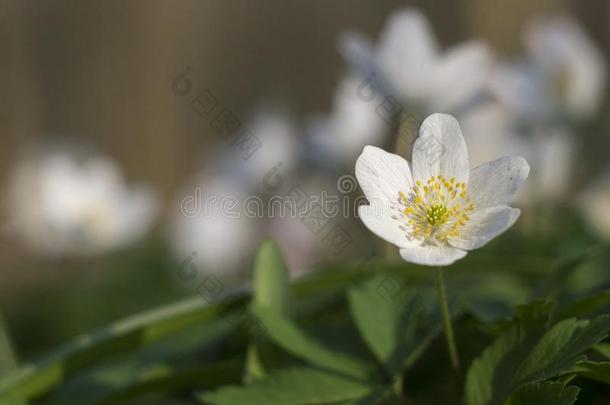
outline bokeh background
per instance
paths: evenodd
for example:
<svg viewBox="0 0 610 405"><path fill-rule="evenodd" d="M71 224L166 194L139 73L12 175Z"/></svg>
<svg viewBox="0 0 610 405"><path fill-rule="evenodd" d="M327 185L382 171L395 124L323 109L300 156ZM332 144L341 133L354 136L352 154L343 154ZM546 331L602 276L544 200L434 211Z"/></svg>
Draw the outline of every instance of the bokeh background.
<svg viewBox="0 0 610 405"><path fill-rule="evenodd" d="M330 162L324 151L311 146L311 118L331 114L338 85L349 69L337 46L343 32L357 31L377 41L390 15L403 6L417 7L428 19L435 36L443 48L477 37L489 42L498 61L524 56L523 29L533 18L560 13L577 21L606 61L610 60L610 4L606 1L415 1L356 1L308 2L286 1L115 1L93 2L71 1L3 1L0 5L2 60L0 64L0 81L4 104L0 112L0 164L6 207L0 221L0 311L16 352L21 358L31 359L73 336L136 312L194 293L175 279L175 270L193 252L229 285L247 281L247 268L253 249L267 234L275 237L286 251L296 274L326 260L340 260L363 253L356 248L337 254L298 221L275 222L268 218L251 224L203 223L200 230L185 230L175 222L188 220L181 212L181 202L195 191L192 184L240 196L259 193L262 176L280 160L292 184L308 184L314 189L336 189L337 178L353 172L353 160ZM76 235L70 248L46 249L45 243L60 238L51 231L24 231L41 196L38 183L22 176L26 167L47 168L44 157L48 152L103 157L122 172L127 187L143 184L154 193L154 215L140 221L150 223L127 244L91 252L75 242L85 237ZM570 169L576 173L565 201L542 201L532 217L523 219L537 229L544 212L560 210L554 217L577 222L579 245L604 237L583 222L576 210L567 209L607 167L610 142L610 106L605 95L595 114L570 135L577 139L581 157ZM194 91L206 89L253 132L273 134L260 151L273 150L263 158L262 170L247 167L225 139L191 108L188 99L175 93L174 80L187 69ZM376 243L353 221L354 236ZM600 222L610 222L610 212L603 208L597 214ZM47 242L32 241L32 232ZM92 183L105 171L92 173ZM555 232L566 234L561 222ZM15 210L15 186L20 199Z"/></svg>

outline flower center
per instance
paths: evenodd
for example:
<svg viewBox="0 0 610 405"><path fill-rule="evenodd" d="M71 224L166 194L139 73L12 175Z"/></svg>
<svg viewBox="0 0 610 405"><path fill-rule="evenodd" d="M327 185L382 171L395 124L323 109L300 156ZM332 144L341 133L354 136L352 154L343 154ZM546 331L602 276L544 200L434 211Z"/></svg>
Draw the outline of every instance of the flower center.
<svg viewBox="0 0 610 405"><path fill-rule="evenodd" d="M419 179L409 193L400 192L400 201L403 206L402 211L402 220L407 224L405 228L412 237L419 239L423 238L427 240L444 242L451 237L459 237L461 228L470 220L469 212L474 211L474 206L467 194L467 188L465 183L456 183L455 178L446 179L441 175L430 177L424 185Z"/></svg>
<svg viewBox="0 0 610 405"><path fill-rule="evenodd" d="M433 226L440 225L444 224L448 218L448 211L445 205L438 204L432 204L426 211L426 218L429 224Z"/></svg>

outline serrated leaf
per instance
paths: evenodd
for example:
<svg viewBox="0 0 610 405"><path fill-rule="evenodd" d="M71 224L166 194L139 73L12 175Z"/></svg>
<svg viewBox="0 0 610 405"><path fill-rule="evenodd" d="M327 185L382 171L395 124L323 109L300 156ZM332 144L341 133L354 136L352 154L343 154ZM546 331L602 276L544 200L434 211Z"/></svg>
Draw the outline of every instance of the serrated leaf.
<svg viewBox="0 0 610 405"><path fill-rule="evenodd" d="M555 382L544 382L540 383L530 384L519 389L506 401L505 405L572 405L577 399L579 388L574 386L564 387L563 384Z"/></svg>
<svg viewBox="0 0 610 405"><path fill-rule="evenodd" d="M368 376L370 369L364 362L345 353L337 352L328 349L321 343L309 336L294 323L289 319L267 308L254 305L252 308L252 312L257 318L261 324L266 336L272 340L283 349L297 357L307 361L314 365L355 377L364 378Z"/></svg>
<svg viewBox="0 0 610 405"><path fill-rule="evenodd" d="M199 397L205 403L220 405L290 405L313 404L325 404L364 397L371 393L375 387L356 380L330 372L315 369L301 368L294 368L276 372L250 385L241 387L229 386L221 388L214 392L203 394Z"/></svg>
<svg viewBox="0 0 610 405"><path fill-rule="evenodd" d="M605 337L610 327L610 316L601 316L590 321L586 320L567 319L551 325L551 315L552 305L544 302L536 302L519 310L519 314L513 326L500 335L472 364L467 376L466 387L466 397L469 405L479 405L500 404L516 390L526 385L551 378L571 367L582 358L582 353Z"/></svg>
<svg viewBox="0 0 610 405"><path fill-rule="evenodd" d="M386 276L377 276L359 286L351 288L348 292L348 298L352 316L363 339L375 356L388 372L390 376L395 376L406 364L412 364L421 354L441 329L441 323L438 317L438 310L430 296L418 293L415 289L396 284L394 279ZM392 282L392 290L400 289L390 296L386 285L388 281Z"/></svg>

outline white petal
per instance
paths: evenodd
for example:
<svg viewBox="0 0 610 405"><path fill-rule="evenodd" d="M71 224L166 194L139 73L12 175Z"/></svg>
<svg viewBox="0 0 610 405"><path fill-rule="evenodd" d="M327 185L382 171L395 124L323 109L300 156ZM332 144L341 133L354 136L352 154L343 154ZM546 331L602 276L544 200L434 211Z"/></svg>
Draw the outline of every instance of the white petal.
<svg viewBox="0 0 610 405"><path fill-rule="evenodd" d="M481 41L470 41L454 47L446 53L435 67L433 90L431 95L431 111L452 111L471 100L481 91L489 76L492 62L492 53L487 44Z"/></svg>
<svg viewBox="0 0 610 405"><path fill-rule="evenodd" d="M490 207L508 204L514 195L524 182L528 175L530 170L528 163L521 157L503 157L494 161L485 163L472 170L468 187L469 195L477 210L479 210Z"/></svg>
<svg viewBox="0 0 610 405"><path fill-rule="evenodd" d="M433 266L444 266L449 265L466 256L467 252L463 250L447 245L440 245L436 246L432 245L421 245L400 249L400 255L405 260L417 264Z"/></svg>
<svg viewBox="0 0 610 405"><path fill-rule="evenodd" d="M392 210L389 206L380 204L371 204L358 207L358 215L367 228L376 235L389 242L401 248L413 245L417 243L408 239L408 234L407 230L401 228L401 223L396 220L392 217L396 212Z"/></svg>
<svg viewBox="0 0 610 405"><path fill-rule="evenodd" d="M434 74L429 70L438 54L438 47L428 22L424 16L416 10L407 8L393 13L382 32L377 52L377 57L381 68L387 77L388 81L396 88L399 95L409 98L418 97L423 92L427 92L430 85L429 81L421 80Z"/></svg>
<svg viewBox="0 0 610 405"><path fill-rule="evenodd" d="M442 175L448 178L454 177L457 182L468 182L470 172L468 150L458 123L456 119L450 115L444 114L432 114L424 120L420 130L420 134L414 145L413 152L413 179L425 182L432 176Z"/></svg>
<svg viewBox="0 0 610 405"><path fill-rule="evenodd" d="M358 181L365 195L371 204L376 203L385 204L397 202L399 197L399 191L409 191L413 185L413 180L408 162L400 156L387 152L377 147L366 145L356 163L355 173Z"/></svg>
<svg viewBox="0 0 610 405"><path fill-rule="evenodd" d="M470 250L480 248L492 239L507 230L516 221L520 214L520 210L504 206L497 206L478 211L471 215L470 220L465 226L460 229L460 236L456 238L450 238L449 243L453 246L461 249Z"/></svg>

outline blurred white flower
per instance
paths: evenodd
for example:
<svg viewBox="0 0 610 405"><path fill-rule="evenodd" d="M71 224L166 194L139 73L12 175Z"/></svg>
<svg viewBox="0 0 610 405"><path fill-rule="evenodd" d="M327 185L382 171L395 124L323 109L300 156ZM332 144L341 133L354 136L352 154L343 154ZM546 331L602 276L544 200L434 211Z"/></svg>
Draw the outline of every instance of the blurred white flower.
<svg viewBox="0 0 610 405"><path fill-rule="evenodd" d="M213 274L227 278L234 278L247 269L242 267L250 260L256 246L256 220L245 215L243 208L245 193L245 187L243 183L221 176L212 177L204 176L192 186L184 190L177 202L170 235L170 243L178 261L191 256L195 265L202 274Z"/></svg>
<svg viewBox="0 0 610 405"><path fill-rule="evenodd" d="M368 40L357 34L351 33L344 36L340 42L341 51L352 67L361 75L374 81L376 86L394 96L403 103L420 108L425 112L440 111L455 111L470 101L484 88L491 67L492 55L490 48L480 40L468 41L450 48L444 52L440 50L426 18L417 10L410 8L404 8L392 13L381 35L378 45L373 49Z"/></svg>
<svg viewBox="0 0 610 405"><path fill-rule="evenodd" d="M535 171L535 175L531 185L531 192L537 200L551 201L560 199L565 196L571 186L572 177L574 166L574 159L576 146L572 135L565 130L559 127L550 127L534 129L530 151L526 155Z"/></svg>
<svg viewBox="0 0 610 405"><path fill-rule="evenodd" d="M312 140L317 148L324 154L330 155L330 158L344 162L351 162L358 154L364 145L370 144L377 145L381 142L388 130L388 126L382 117L376 110L378 104L361 96L359 87L362 86L362 79L354 75L348 75L340 83L335 94L331 116L317 119L312 123Z"/></svg>
<svg viewBox="0 0 610 405"><path fill-rule="evenodd" d="M577 22L566 16L552 16L535 20L526 27L524 37L529 59L518 62L501 64L492 76L491 88L500 100L520 116L530 120L553 120L559 113L575 120L587 118L596 113L605 92L606 76L606 66L601 52Z"/></svg>
<svg viewBox="0 0 610 405"><path fill-rule="evenodd" d="M527 156L529 146L526 141L512 128L512 120L506 109L498 103L494 102L487 102L460 115L459 121L469 148L469 153L471 164L475 166L493 159L502 154L518 156Z"/></svg>
<svg viewBox="0 0 610 405"><path fill-rule="evenodd" d="M591 185L585 191L579 199L579 206L584 217L590 227L602 237L607 240L610 240L610 170L602 175Z"/></svg>
<svg viewBox="0 0 610 405"><path fill-rule="evenodd" d="M467 252L481 247L513 225L521 211L507 205L528 176L529 167L525 159L518 157L503 157L471 169L468 150L457 120L451 116L443 114L432 114L421 125L420 135L415 144L411 164L399 156L371 146L366 146L356 163L356 177L370 205L359 206L359 215L364 224L376 235L399 247L401 257L406 261L426 265L448 265L466 256Z"/></svg>
<svg viewBox="0 0 610 405"><path fill-rule="evenodd" d="M502 62L497 65L492 74L490 80L490 89L499 101L517 118L528 122L545 120L552 112L551 106L554 102L550 94L546 91L544 75L540 70L529 61L525 60L511 62Z"/></svg>
<svg viewBox="0 0 610 405"><path fill-rule="evenodd" d="M494 158L500 154L505 154L525 157L532 169L530 179L524 187L520 190L515 199L519 205L529 205L542 201L546 202L556 200L565 195L571 185L574 161L575 147L573 137L560 127L534 126L528 129L527 135L519 133L515 126L514 118L502 105L495 102L488 102L476 108L461 116L460 120L469 148L471 163L477 165Z"/></svg>
<svg viewBox="0 0 610 405"><path fill-rule="evenodd" d="M241 157L231 157L238 160L242 176L253 184L261 183L265 175L275 167L280 168L282 172L286 173L293 169L298 162L300 147L297 129L289 115L278 108L266 107L258 110L247 124L247 129L260 141L260 146L246 160Z"/></svg>
<svg viewBox="0 0 610 405"><path fill-rule="evenodd" d="M298 276L305 273L319 259L318 236L304 224L300 217L287 215L289 216L275 216L270 218L268 226L268 233L271 238L277 242L285 256L292 276Z"/></svg>
<svg viewBox="0 0 610 405"><path fill-rule="evenodd" d="M115 163L104 157L95 156L80 160L66 152L49 152L25 158L18 166L12 179L9 204L11 220L15 230L31 248L47 254L72 254L77 255L98 254L130 244L141 238L150 228L157 212L157 200L151 191L143 187L128 187Z"/></svg>

